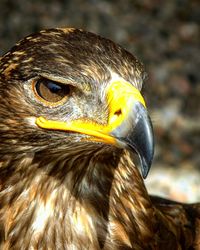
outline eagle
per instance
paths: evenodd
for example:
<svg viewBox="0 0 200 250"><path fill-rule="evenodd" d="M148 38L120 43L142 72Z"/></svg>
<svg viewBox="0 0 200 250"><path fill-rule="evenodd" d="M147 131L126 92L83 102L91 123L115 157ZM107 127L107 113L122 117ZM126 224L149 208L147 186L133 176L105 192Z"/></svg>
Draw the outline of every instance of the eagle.
<svg viewBox="0 0 200 250"><path fill-rule="evenodd" d="M28 249L73 250L103 250L200 249L200 204L183 204L148 195L143 179L146 177L151 166L154 152L154 140L152 124L141 91L146 73L142 64L130 53L110 40L80 29L66 28L56 28L42 31L24 38L0 59L0 249L24 250Z"/></svg>

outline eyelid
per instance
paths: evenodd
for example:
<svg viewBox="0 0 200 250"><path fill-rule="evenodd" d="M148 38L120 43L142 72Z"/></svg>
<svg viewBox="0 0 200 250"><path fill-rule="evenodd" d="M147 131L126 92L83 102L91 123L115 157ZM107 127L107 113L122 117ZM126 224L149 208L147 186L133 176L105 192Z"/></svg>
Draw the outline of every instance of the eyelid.
<svg viewBox="0 0 200 250"><path fill-rule="evenodd" d="M53 76L49 74L45 74L43 73L39 75L41 76L39 77L43 78L48 79L48 80L57 82L58 84L69 85L76 87L79 85L75 82L71 80L58 76Z"/></svg>
<svg viewBox="0 0 200 250"><path fill-rule="evenodd" d="M45 73L40 74L41 77L57 82L61 84L66 85L64 84L70 85L78 89L82 92L86 92L84 91L90 92L91 90L91 85L87 82L82 82L82 84L80 84L80 80L76 81L59 76L57 76Z"/></svg>

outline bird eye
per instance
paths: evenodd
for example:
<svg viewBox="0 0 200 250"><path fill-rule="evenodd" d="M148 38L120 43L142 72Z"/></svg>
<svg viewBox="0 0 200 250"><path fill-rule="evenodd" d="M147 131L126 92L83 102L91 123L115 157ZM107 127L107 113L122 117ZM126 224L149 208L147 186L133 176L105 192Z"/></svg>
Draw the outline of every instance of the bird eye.
<svg viewBox="0 0 200 250"><path fill-rule="evenodd" d="M47 79L43 78L41 79L40 79L36 82L34 82L34 91L36 95L40 100L41 101L45 101L45 103L55 104L59 103L69 95L70 91L70 86L68 85L61 84L54 81Z"/></svg>

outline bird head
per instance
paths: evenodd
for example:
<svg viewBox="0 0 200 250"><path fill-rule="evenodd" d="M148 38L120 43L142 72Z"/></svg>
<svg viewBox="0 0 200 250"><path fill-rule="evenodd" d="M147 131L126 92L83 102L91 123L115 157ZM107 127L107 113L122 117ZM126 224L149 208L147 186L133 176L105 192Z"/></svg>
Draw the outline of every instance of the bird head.
<svg viewBox="0 0 200 250"><path fill-rule="evenodd" d="M117 154L127 150L132 153L137 153L140 159L143 177L147 176L152 161L154 148L152 127L145 102L140 92L144 78L144 72L142 64L131 54L118 45L109 40L88 32L77 29L49 29L26 37L1 58L0 65L0 94L1 98L0 121L1 142L0 153L3 158L13 154L16 158L23 154L38 154L46 152L46 158L59 154L64 156L69 153L82 152L82 158L89 150L106 151L108 155L113 153Z"/></svg>

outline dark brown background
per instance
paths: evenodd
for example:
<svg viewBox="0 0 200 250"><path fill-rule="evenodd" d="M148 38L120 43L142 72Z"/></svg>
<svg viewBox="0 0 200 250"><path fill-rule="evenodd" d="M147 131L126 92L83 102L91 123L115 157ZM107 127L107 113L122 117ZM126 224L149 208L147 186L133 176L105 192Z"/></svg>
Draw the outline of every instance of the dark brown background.
<svg viewBox="0 0 200 250"><path fill-rule="evenodd" d="M116 0L104 1L92 0L88 1L78 0L59 1L19 0L0 0L0 55L4 53L20 39L29 34L45 28L60 27L76 27L86 29L112 39L133 53L144 62L148 76L145 87L145 94L154 124L156 140L156 154L152 170L147 180L148 187L151 191L164 194L171 198L186 201L200 200L200 120L200 0L170 0L166 1L156 0Z"/></svg>

